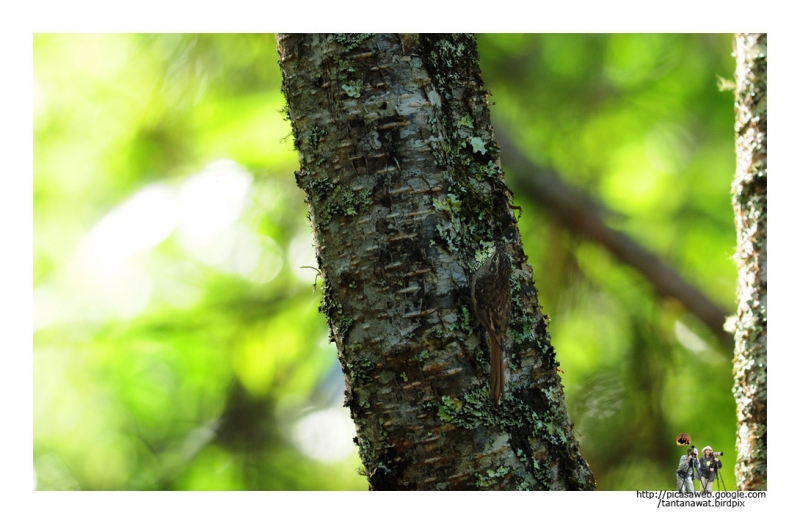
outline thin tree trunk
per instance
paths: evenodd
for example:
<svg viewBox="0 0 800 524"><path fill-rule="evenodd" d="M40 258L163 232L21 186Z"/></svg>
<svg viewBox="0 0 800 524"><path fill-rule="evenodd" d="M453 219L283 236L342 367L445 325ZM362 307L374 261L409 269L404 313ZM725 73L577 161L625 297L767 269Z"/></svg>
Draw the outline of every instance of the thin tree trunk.
<svg viewBox="0 0 800 524"><path fill-rule="evenodd" d="M734 385L738 422L737 445L738 458L736 472L738 488L744 490L766 490L767 428L767 34L736 34L734 43L736 59L736 134L737 168L732 190L737 235L738 291L738 309L735 328Z"/></svg>
<svg viewBox="0 0 800 524"><path fill-rule="evenodd" d="M567 413L554 354L510 203L512 196L504 181L479 69L476 40L470 35L311 34L278 36L284 91L300 161L297 183L305 191L323 285L322 311L327 315L346 380L346 397L357 431L356 442L372 489L592 489L596 482L580 454ZM504 348L508 370L504 396L496 407L489 393L487 337L470 306L470 277L499 244L511 258L511 318Z"/></svg>

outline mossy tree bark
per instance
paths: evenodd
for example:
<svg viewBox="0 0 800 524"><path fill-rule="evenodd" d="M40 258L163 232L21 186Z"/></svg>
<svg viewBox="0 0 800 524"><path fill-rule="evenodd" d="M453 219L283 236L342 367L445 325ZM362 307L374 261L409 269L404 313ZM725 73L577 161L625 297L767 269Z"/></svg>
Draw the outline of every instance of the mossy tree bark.
<svg viewBox="0 0 800 524"><path fill-rule="evenodd" d="M736 34L734 44L736 59L736 134L737 168L732 190L737 237L738 290L738 308L735 327L734 384L738 423L737 446L738 457L736 471L738 489L746 490L766 490L767 426L767 34Z"/></svg>
<svg viewBox="0 0 800 524"><path fill-rule="evenodd" d="M324 280L322 310L327 316L346 381L346 398L357 432L356 442L372 489L592 489L596 482L580 455L567 412L554 353L521 242L508 188L505 184L480 74L476 41L472 35L294 34L277 37L285 93L300 161L297 183L305 191L317 252L318 268ZM497 244L503 244L513 263L511 320L506 344L507 382L504 400L496 407L490 399L486 337L470 308L470 277Z"/></svg>

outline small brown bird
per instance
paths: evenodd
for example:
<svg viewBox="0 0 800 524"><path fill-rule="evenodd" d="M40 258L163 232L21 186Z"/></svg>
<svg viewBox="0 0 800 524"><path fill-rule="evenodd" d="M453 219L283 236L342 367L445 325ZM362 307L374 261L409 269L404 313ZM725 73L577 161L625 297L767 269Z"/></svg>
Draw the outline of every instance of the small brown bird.
<svg viewBox="0 0 800 524"><path fill-rule="evenodd" d="M504 369L503 346L510 316L510 285L511 263L502 246L498 244L492 257L479 268L473 277L471 287L471 297L473 309L481 324L487 331L491 353L490 364L490 391L496 405L503 395L504 387Z"/></svg>

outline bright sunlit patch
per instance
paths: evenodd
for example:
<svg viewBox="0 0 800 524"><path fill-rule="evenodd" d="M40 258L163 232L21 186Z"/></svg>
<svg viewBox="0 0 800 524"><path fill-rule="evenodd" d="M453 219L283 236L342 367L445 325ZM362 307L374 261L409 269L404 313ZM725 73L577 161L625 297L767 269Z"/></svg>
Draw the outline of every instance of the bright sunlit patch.
<svg viewBox="0 0 800 524"><path fill-rule="evenodd" d="M312 412L295 423L292 434L295 445L307 456L318 461L331 463L343 460L355 451L353 440L355 433L354 425L346 409L341 406L320 411Z"/></svg>
<svg viewBox="0 0 800 524"><path fill-rule="evenodd" d="M34 326L38 329L62 323L79 322L97 323L112 317L133 318L142 313L149 303L153 290L151 278L148 272L136 263L128 262L111 273L99 271L92 273L91 266L76 264L68 278L57 283L53 288L47 287L35 291L34 296L36 312Z"/></svg>
<svg viewBox="0 0 800 524"><path fill-rule="evenodd" d="M265 283L275 278L282 266L282 253L279 247L272 239L257 234L245 227L235 223L244 210L252 184L252 176L242 167L232 160L221 160L208 165L202 172L188 179L181 187L178 202L179 226L179 239L190 254L205 264L226 272L237 274L254 282Z"/></svg>
<svg viewBox="0 0 800 524"><path fill-rule="evenodd" d="M221 160L210 164L200 173L189 178L180 189L178 204L179 224L179 232L183 239L191 243L200 243L210 240L232 224L241 214L252 180L250 174L236 162L229 160Z"/></svg>
<svg viewBox="0 0 800 524"><path fill-rule="evenodd" d="M267 283L276 277L283 265L281 248L271 239L263 235L257 235L242 225L234 224L206 242L195 242L186 246L190 253L203 263L228 273L237 274L256 283Z"/></svg>
<svg viewBox="0 0 800 524"><path fill-rule="evenodd" d="M63 295L64 299L60 304L63 316L62 320L73 320L93 322L100 322L110 317L134 318L146 308L152 295L153 288L150 276L146 270L134 263L126 263L111 274L97 274L93 276L85 273L71 283L69 291Z"/></svg>
<svg viewBox="0 0 800 524"><path fill-rule="evenodd" d="M155 247L170 235L175 227L177 220L175 198L172 190L162 185L151 185L139 191L128 200L110 212L93 227L80 250L91 259L86 262L95 267L86 268L91 271L95 269L107 274L113 273L131 257Z"/></svg>
<svg viewBox="0 0 800 524"><path fill-rule="evenodd" d="M99 294L108 309L119 317L126 318L133 318L142 312L147 305L152 294L152 285L150 277L146 270L134 264L127 264L116 272L114 276L102 282L102 289Z"/></svg>
<svg viewBox="0 0 800 524"><path fill-rule="evenodd" d="M692 351L697 353L707 351L708 346L700 337L690 330L688 326L679 321L675 321L675 334L677 339L683 346Z"/></svg>
<svg viewBox="0 0 800 524"><path fill-rule="evenodd" d="M76 250L74 258L60 277L37 288L34 293L35 307L35 329L67 322L100 322L110 317L133 318L146 308L152 295L153 287L149 273L134 260L134 256L148 251L159 244L171 234L177 223L177 202L173 190L163 184L155 184L142 189L104 216L85 236Z"/></svg>
<svg viewBox="0 0 800 524"><path fill-rule="evenodd" d="M254 282L262 284L269 282L275 278L281 270L283 263L283 256L282 251L275 241L268 237L260 235L257 239L259 244L260 252L255 264L244 276Z"/></svg>
<svg viewBox="0 0 800 524"><path fill-rule="evenodd" d="M306 282L311 285L318 280L318 274L313 268L317 267L316 255L312 236L310 232L306 232L296 236L291 242L289 246L289 262L292 273L301 281Z"/></svg>

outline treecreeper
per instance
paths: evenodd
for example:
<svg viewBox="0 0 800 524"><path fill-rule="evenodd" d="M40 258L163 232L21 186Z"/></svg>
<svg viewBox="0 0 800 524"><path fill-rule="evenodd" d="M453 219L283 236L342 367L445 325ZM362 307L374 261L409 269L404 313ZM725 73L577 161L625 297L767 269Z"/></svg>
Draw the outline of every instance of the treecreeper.
<svg viewBox="0 0 800 524"><path fill-rule="evenodd" d="M510 315L510 284L511 262L503 247L498 242L494 253L474 274L471 285L471 298L473 310L487 333L491 353L490 360L490 390L494 403L498 404L504 393L504 365L503 348Z"/></svg>

